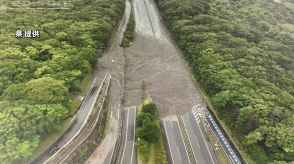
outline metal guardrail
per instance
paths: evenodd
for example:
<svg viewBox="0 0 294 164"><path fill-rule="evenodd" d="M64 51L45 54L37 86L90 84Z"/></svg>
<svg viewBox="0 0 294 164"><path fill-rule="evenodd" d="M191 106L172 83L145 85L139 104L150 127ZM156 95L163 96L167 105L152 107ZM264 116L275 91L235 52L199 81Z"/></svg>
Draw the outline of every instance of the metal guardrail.
<svg viewBox="0 0 294 164"><path fill-rule="evenodd" d="M121 161L119 160L120 158L120 152L122 151L120 151L122 148L122 143L123 143L122 141L123 123L124 122L123 113L121 110L120 113L121 117L119 127L120 131L117 137L116 142L114 146L114 148L113 153L111 157L110 162L109 164L111 164L120 163L117 161Z"/></svg>
<svg viewBox="0 0 294 164"><path fill-rule="evenodd" d="M224 136L227 140L227 141L236 154L236 155L242 164L247 164L247 162L236 145L233 140L227 133L223 126L220 122L220 121L212 109L208 106L206 108L208 109L209 113L217 125Z"/></svg>
<svg viewBox="0 0 294 164"><path fill-rule="evenodd" d="M211 137L214 137L219 145L220 145L222 152L225 156L228 162L231 163L230 160L229 156L228 155L225 151L225 149L221 143L219 142L221 142L213 131L212 127L210 125L208 129L208 130L210 134L214 135ZM210 124L208 122L205 123Z"/></svg>
<svg viewBox="0 0 294 164"><path fill-rule="evenodd" d="M108 92L110 82L111 78L111 75L109 75L107 81L108 79L106 89L104 94L103 97L99 111L94 123L91 126L88 132L85 137L83 137L81 141L77 144L75 146L62 160L57 163L62 163L68 159L73 152L75 152L78 147L87 140L92 133L98 123L100 119L100 115L103 109L105 100ZM101 88L102 90L102 86L105 84L103 83L102 82ZM99 94L100 96L100 91Z"/></svg>
<svg viewBox="0 0 294 164"><path fill-rule="evenodd" d="M78 135L84 127L86 123L88 121L85 121L82 126L74 136L64 145L53 155L43 163L46 163L52 159L54 159L57 154L62 150L69 144L70 144L70 142L74 140ZM98 93L95 99L97 100L97 98L99 95L101 91L102 87L103 86L106 79L108 75L108 72L107 72L98 90ZM90 116L92 112L93 108L93 106L92 106L86 118L86 120L89 120L88 119ZM60 137L61 138L63 135ZM76 120L76 117L75 118Z"/></svg>
<svg viewBox="0 0 294 164"><path fill-rule="evenodd" d="M77 115L78 115L88 99L91 92L93 88L95 81L96 83L96 78L95 78L92 83L87 93L86 97L84 97L82 101L83 101L79 108L78 112L77 112L71 120L70 124L66 127L62 135L55 140L52 144L47 147L47 148L40 152L30 159L28 163L30 164L32 163L39 157L44 153L51 149L58 140L63 137L66 132L72 127L76 120Z"/></svg>
<svg viewBox="0 0 294 164"><path fill-rule="evenodd" d="M119 147L117 148L118 150L116 151L118 151L116 156L115 157L114 163L119 164L121 160L122 156L122 152L124 151L122 151L124 148L124 142L126 138L125 139L125 135L123 135L124 128L123 130L124 124L124 120L123 113L124 112L126 111L122 111L122 112L120 112L122 116L119 118L121 118L120 127L119 125L120 129L120 134L118 135L119 143Z"/></svg>

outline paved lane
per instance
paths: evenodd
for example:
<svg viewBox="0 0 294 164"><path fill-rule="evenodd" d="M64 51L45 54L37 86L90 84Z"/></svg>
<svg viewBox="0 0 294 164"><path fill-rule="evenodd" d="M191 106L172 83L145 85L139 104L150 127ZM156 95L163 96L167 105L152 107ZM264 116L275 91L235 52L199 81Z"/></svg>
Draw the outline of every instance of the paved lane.
<svg viewBox="0 0 294 164"><path fill-rule="evenodd" d="M215 164L219 163L211 146L210 145L209 141L205 139L207 138L203 128L203 125L201 121L197 122L195 117L193 113L192 112L188 112L182 116L185 127L191 143L192 149L194 153L196 161L197 162L201 164Z"/></svg>
<svg viewBox="0 0 294 164"><path fill-rule="evenodd" d="M124 109L124 122L123 127L124 131L123 135L125 135L125 138L124 147L121 160L121 164L136 164L136 160L135 141L135 130L136 112L136 107L132 107Z"/></svg>
<svg viewBox="0 0 294 164"><path fill-rule="evenodd" d="M177 121L163 121L164 129L165 129L165 133L168 144L170 157L169 161L174 164L190 164L189 158L188 155L180 129L179 125Z"/></svg>
<svg viewBox="0 0 294 164"><path fill-rule="evenodd" d="M112 149L107 155L103 163L104 164L110 164L111 161L113 157L114 146Z"/></svg>
<svg viewBox="0 0 294 164"><path fill-rule="evenodd" d="M94 80L92 89L90 89L88 95L86 96L84 101L74 119L73 122L60 138L51 146L44 152L33 161L29 163L34 164L39 164L43 163L49 159L52 156L61 148L69 142L79 131L87 120L92 109L95 103L99 93L99 87L93 85L97 82ZM55 151L52 150L56 149L55 150Z"/></svg>
<svg viewBox="0 0 294 164"><path fill-rule="evenodd" d="M205 152L201 151L201 147L198 140L196 136L196 131L195 131L193 126L189 118L189 116L188 114L184 114L182 117L185 128L187 132L188 137L192 148L193 154L197 163L202 164L202 163L204 164L206 160L204 158L204 153Z"/></svg>

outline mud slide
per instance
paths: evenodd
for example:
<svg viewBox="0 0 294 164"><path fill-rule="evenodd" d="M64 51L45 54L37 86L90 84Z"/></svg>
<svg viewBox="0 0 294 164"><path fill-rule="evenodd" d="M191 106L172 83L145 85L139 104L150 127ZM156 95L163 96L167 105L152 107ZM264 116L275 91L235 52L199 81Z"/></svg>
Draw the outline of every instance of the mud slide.
<svg viewBox="0 0 294 164"><path fill-rule="evenodd" d="M109 108L110 110L107 123L106 135L101 143L86 162L88 164L101 164L106 160L107 156L112 150L114 146L118 133L119 128L120 110L122 110L122 99L124 80L125 61L124 57L123 50L120 46L121 41L127 24L127 20L129 19L131 8L130 1L126 0L126 6L124 15L113 42L109 48L104 52L102 57L98 59L97 66L97 70L98 78L102 78L99 76L104 74L108 71L112 76L112 80L109 91L110 102L109 103Z"/></svg>
<svg viewBox="0 0 294 164"><path fill-rule="evenodd" d="M180 55L174 45L173 45L164 25L160 19L155 3L151 0L134 0L134 10L136 22L136 37L131 47L124 50L126 58L126 76L125 83L124 106L131 106L140 104L142 92L142 82L146 83L147 87L147 91L152 97L154 101L159 107L158 111L161 118L170 117L177 114L182 114L188 111L190 111L195 104L205 105L200 92L195 86L193 82L190 78L189 73Z"/></svg>
<svg viewBox="0 0 294 164"><path fill-rule="evenodd" d="M122 22L118 30L117 37L114 41L111 47L98 62L99 74L102 74L108 70L114 78L110 88L110 109L111 111L108 122L108 127L105 138L86 163L100 164L105 162L112 155L112 151L118 134L118 126L119 114L122 109L122 105L125 107L136 106L141 103L144 93L142 85L146 85L146 91L153 99L158 106L158 110L159 114L162 119L176 119L176 115L180 115L191 110L193 106L197 104L201 105L205 105L200 92L194 84L180 55L171 40L164 25L161 21L155 3L151 0L133 0L134 11L136 22L136 32L135 39L130 48L122 49L119 45L130 14L131 6L128 0L126 0L126 11Z"/></svg>

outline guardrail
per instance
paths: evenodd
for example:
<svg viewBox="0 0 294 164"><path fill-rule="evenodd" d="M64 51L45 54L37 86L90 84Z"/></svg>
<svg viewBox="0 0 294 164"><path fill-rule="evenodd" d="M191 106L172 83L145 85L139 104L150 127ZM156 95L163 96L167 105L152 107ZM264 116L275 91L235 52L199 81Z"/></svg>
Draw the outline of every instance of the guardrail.
<svg viewBox="0 0 294 164"><path fill-rule="evenodd" d="M119 160L120 158L120 150L123 148L121 147L123 142L122 141L123 123L124 119L123 117L123 113L124 112L120 111L121 119L119 126L120 131L117 137L116 142L114 146L114 148L109 164L119 163L117 162L121 160Z"/></svg>
<svg viewBox="0 0 294 164"><path fill-rule="evenodd" d="M58 163L64 163L72 154L72 153L76 151L78 147L80 147L83 143L87 141L93 132L95 128L98 124L101 116L101 112L103 111L104 105L105 100L108 94L109 84L110 86L111 75L109 75L107 80L106 82L107 84L104 95L103 96L102 102L101 102L99 111L97 116L94 122L91 126L89 130L86 135L86 136L83 137L81 141L76 144L64 158L57 162ZM103 82L101 86L104 84ZM100 96L100 91L99 94ZM102 90L102 87L101 88Z"/></svg>
<svg viewBox="0 0 294 164"><path fill-rule="evenodd" d="M33 157L30 159L28 163L30 164L34 163L37 158L38 158L43 154L49 150L52 149L52 148L57 141L64 136L67 132L75 123L77 115L78 115L85 104L86 100L87 101L92 90L95 82L96 82L96 78L95 78L92 83L87 93L86 97L84 97L82 101L83 101L79 108L78 112L75 114L71 120L70 124L67 126L61 136L57 138L54 142L45 149L37 154Z"/></svg>
<svg viewBox="0 0 294 164"><path fill-rule="evenodd" d="M74 136L64 145L52 156L43 163L45 163L49 162L52 158L53 160L57 154L61 151L76 138L81 131L84 127L87 121L83 121L85 122L82 125L82 126ZM98 93L95 98L96 101L97 99L97 98L99 95L101 91L103 85L108 75L108 72L107 72L99 88L97 93ZM91 108L88 114L89 115L87 115L85 120L89 120L88 119L90 116L92 112L93 108L93 107L95 103L91 106ZM62 134L61 138L63 136ZM76 116L75 119L77 118Z"/></svg>
<svg viewBox="0 0 294 164"><path fill-rule="evenodd" d="M114 160L114 164L115 163L119 164L121 162L122 154L124 147L124 142L126 138L124 134L123 136L123 130L124 132L123 126L124 128L124 119L123 112L125 112L124 109L121 113L121 117L119 118L121 118L120 127L120 134L118 135L119 139L118 137L119 141L119 147L117 148L118 150L116 151L118 151L116 156Z"/></svg>
<svg viewBox="0 0 294 164"><path fill-rule="evenodd" d="M226 139L227 137L227 141L230 145L236 154L242 164L247 164L247 162L244 157L240 152L240 151L236 145L233 140L227 133L223 126L220 122L219 118L216 115L214 111L212 111L212 110L208 105L207 108L209 112L209 113L215 121L215 122L224 136Z"/></svg>
<svg viewBox="0 0 294 164"><path fill-rule="evenodd" d="M173 159L169 157L173 156L172 155L170 151L171 149L169 145L167 137L166 130L163 130L162 134L163 132L163 135L164 145L166 149L166 151L168 162L170 164L174 164L173 161ZM160 124L161 129L165 129L164 125L164 121L162 120L161 119Z"/></svg>
<svg viewBox="0 0 294 164"><path fill-rule="evenodd" d="M210 139L210 140L214 138L219 145L220 145L221 151L224 155L226 159L229 163L231 163L230 159L228 155L225 150L225 149L222 144L223 143L219 143L221 142L216 135L213 130L211 126L209 126L209 128L207 130L208 134L209 132L208 136ZM205 120L206 124L210 124L206 121L208 120ZM214 144L212 141L211 144ZM216 145L213 145L214 148ZM218 154L217 157L218 158L219 158ZM210 135L211 133L212 135L212 136ZM216 152L215 152L216 154L218 153ZM216 149L215 151L217 151Z"/></svg>

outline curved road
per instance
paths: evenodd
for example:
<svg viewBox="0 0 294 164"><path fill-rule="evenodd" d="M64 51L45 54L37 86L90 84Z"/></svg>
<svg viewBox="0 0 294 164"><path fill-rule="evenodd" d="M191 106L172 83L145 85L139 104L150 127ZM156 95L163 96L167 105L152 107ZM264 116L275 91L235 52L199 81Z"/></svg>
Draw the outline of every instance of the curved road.
<svg viewBox="0 0 294 164"><path fill-rule="evenodd" d="M73 118L72 123L66 130L62 136L53 144L45 151L37 157L34 161L30 162L32 164L41 164L48 160L51 157L61 148L69 142L80 130L83 126L89 116L90 113L95 103L98 96L99 92L98 86L96 86L97 80L95 79L87 95L84 99L83 103L75 117Z"/></svg>
<svg viewBox="0 0 294 164"><path fill-rule="evenodd" d="M115 143L116 139L117 139L120 128L119 122L120 118L120 113L122 109L122 105L123 91L125 72L125 60L123 50L120 46L121 41L123 37L131 11L131 5L129 0L125 0L126 7L124 15L120 24L117 31L116 36L113 42L103 55L97 62L98 72L100 75L108 71L112 76L112 81L109 90L110 103L109 107L110 113L108 117L107 129L106 130L106 135L101 143L92 154L89 159L84 163L89 164L103 164L105 160L107 164L109 164Z"/></svg>

